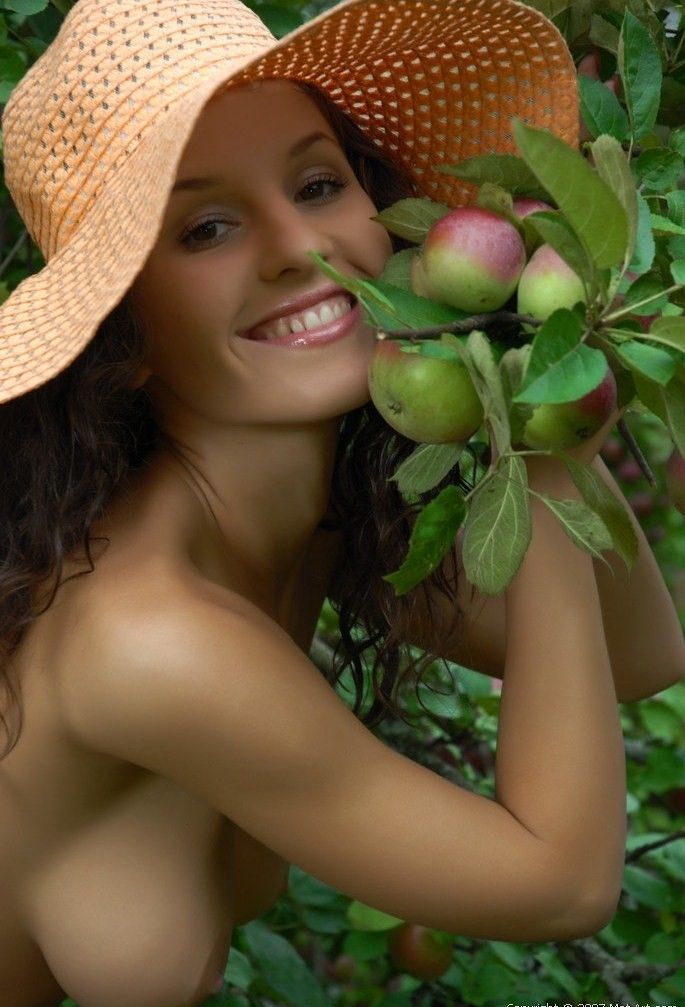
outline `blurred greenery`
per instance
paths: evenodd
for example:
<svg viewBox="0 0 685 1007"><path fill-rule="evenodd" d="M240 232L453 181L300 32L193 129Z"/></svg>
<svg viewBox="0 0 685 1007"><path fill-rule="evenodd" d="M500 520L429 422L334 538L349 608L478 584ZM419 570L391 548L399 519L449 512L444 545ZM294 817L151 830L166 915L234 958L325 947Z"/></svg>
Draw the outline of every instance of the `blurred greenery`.
<svg viewBox="0 0 685 1007"><path fill-rule="evenodd" d="M421 981L397 970L388 955L393 922L291 866L288 892L263 917L236 928L222 993L205 1001L203 1007L338 1005L345 1007L441 1007L499 1007L506 1003L589 1003L608 1000L685 1006L685 687L681 683L648 700L620 706L626 750L628 838L623 889L618 910L609 924L593 937L561 943L499 942L453 936L452 967L437 981ZM617 37L626 9L645 26L658 45L664 77L657 122L633 153L640 162L634 169L652 211L678 222L684 204L660 193L660 172L647 163L641 151L674 149L683 154L682 130L685 101L685 54L682 5L636 0L538 0L533 4L553 19L566 38L577 63L593 51L599 55L602 81L617 73ZM391 746L462 787L492 798L494 794L494 761L500 700L496 680L447 662L437 662L429 668L427 683L444 694L438 697L422 687L422 708L410 690L400 696L411 724L386 723L373 732ZM640 517L685 629L685 519L665 498L664 465L672 446L662 421L646 409L628 413L631 429L657 478L654 490L644 478L623 480L619 460L606 458L630 503L635 493L643 493ZM0 105L54 37L71 0L8 0L0 5ZM0 188L0 302L25 278L45 265L1 183ZM253 1L249 4L279 37L334 5L324 0ZM330 659L339 639L337 616L327 601L320 616L311 657L320 666ZM348 673L337 687L341 699L352 706L353 687ZM341 955L355 975L342 979ZM652 504L645 505L644 493L652 494ZM68 998L61 1007L78 1007Z"/></svg>

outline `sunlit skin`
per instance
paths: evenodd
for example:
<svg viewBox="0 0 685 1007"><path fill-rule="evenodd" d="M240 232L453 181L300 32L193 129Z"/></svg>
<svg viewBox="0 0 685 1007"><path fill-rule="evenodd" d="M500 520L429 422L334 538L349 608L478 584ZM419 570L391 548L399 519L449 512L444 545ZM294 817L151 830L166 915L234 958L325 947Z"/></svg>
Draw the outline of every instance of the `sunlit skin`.
<svg viewBox="0 0 685 1007"><path fill-rule="evenodd" d="M369 218L378 211L357 180L337 142L319 141L293 160L285 155L297 140L319 128L334 140L333 130L310 99L289 82L271 81L218 93L204 108L181 158L176 177L223 176L220 188L172 194L154 247L132 289L133 298L151 335L151 351L136 383L145 384L163 428L184 445L184 453L197 468L219 527L181 466L167 451L154 458L145 490L157 537L166 536L166 547L204 566L209 576L226 580L275 617L286 603L292 581L316 527L328 507L333 460L342 415L368 401L367 365L375 344L375 331L360 320L348 336L326 346L296 350L249 341L236 334L260 321L286 298L330 283L306 253L315 250L342 273L363 277L378 276L393 249L386 229ZM339 190L327 182L306 186L322 174L349 183ZM183 245L182 233L214 218Z"/></svg>

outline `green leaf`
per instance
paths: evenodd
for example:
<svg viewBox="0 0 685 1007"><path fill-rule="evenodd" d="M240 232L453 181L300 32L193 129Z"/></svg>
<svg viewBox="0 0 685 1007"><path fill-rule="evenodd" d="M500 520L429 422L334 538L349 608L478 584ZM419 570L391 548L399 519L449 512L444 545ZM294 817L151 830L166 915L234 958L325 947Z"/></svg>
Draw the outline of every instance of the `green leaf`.
<svg viewBox="0 0 685 1007"><path fill-rule="evenodd" d="M667 426L668 424L668 416L666 410L662 388L658 383L646 378L637 371L633 371L632 376L639 399L645 406Z"/></svg>
<svg viewBox="0 0 685 1007"><path fill-rule="evenodd" d="M677 189L666 194L666 200L668 208L668 218L680 226L685 226L685 190L681 189Z"/></svg>
<svg viewBox="0 0 685 1007"><path fill-rule="evenodd" d="M415 253L414 249L408 248L393 254L386 262L382 273L379 278L380 281L393 285L409 292L413 292L411 282L411 262Z"/></svg>
<svg viewBox="0 0 685 1007"><path fill-rule="evenodd" d="M420 198L407 198L399 200L370 218L380 223L391 233L418 244L424 240L428 232L435 223L451 211L449 206L434 201L427 197Z"/></svg>
<svg viewBox="0 0 685 1007"><path fill-rule="evenodd" d="M634 255L638 226L638 196L635 182L628 159L619 142L613 137L601 134L591 145L591 154L598 174L613 191L626 212L628 227L628 243L624 260L626 265ZM649 211L648 204L644 201L648 217Z"/></svg>
<svg viewBox="0 0 685 1007"><path fill-rule="evenodd" d="M415 323L406 319L429 319L418 326L438 324L466 316L464 312L459 312L455 315L456 310L416 296L412 293L376 280L364 280L340 273L336 268L331 266L317 253L311 251L307 253L324 274L358 298L365 312L365 319L368 324L381 330L389 330L414 329ZM390 292L392 299L383 292L384 288Z"/></svg>
<svg viewBox="0 0 685 1007"><path fill-rule="evenodd" d="M564 462L576 486L582 495L587 506L600 517L610 536L612 547L624 561L629 573L638 554L639 544L628 510L613 493L604 481L600 473L590 466L584 465L563 451L556 453Z"/></svg>
<svg viewBox="0 0 685 1007"><path fill-rule="evenodd" d="M623 889L632 896L641 904L656 910L662 910L666 908L678 908L679 902L666 880L645 869L634 864L628 864L624 867L623 884Z"/></svg>
<svg viewBox="0 0 685 1007"><path fill-rule="evenodd" d="M576 233L584 244L598 269L606 268L622 263L628 243L628 223L625 210L612 190L581 154L549 131L528 126L514 116L512 122L515 139L525 161L551 194L559 209L565 214ZM602 220L602 227L597 226L597 220Z"/></svg>
<svg viewBox="0 0 685 1007"><path fill-rule="evenodd" d="M636 180L641 186L655 192L665 192L675 188L677 184L684 167L682 157L674 152L662 147L643 150L633 162L632 167Z"/></svg>
<svg viewBox="0 0 685 1007"><path fill-rule="evenodd" d="M457 342L452 343L461 354L477 393L484 408L484 423L491 428L498 455L503 455L510 447L510 434L507 416L508 412L497 355L499 351L496 343L491 342L481 330L474 330L469 334L465 347L461 347Z"/></svg>
<svg viewBox="0 0 685 1007"><path fill-rule="evenodd" d="M454 347L442 342L427 339L425 340L420 340L415 344L416 348L416 352L420 355L437 359L447 360L462 365L462 356Z"/></svg>
<svg viewBox="0 0 685 1007"><path fill-rule="evenodd" d="M668 294L664 293L662 297L656 297L638 308L639 303L665 290L660 276L654 273L647 272L631 282L625 293L625 298L620 310L631 308L631 313L640 316L648 316L661 312L668 301ZM637 307L632 308L633 304Z"/></svg>
<svg viewBox="0 0 685 1007"><path fill-rule="evenodd" d="M525 403L517 403L513 402L516 391L521 387L532 348L530 343L522 346L509 348L501 357L499 365L506 408L510 426L510 440L514 443L521 442L527 421L531 418L534 409L532 405Z"/></svg>
<svg viewBox="0 0 685 1007"><path fill-rule="evenodd" d="M42 55L48 47L49 44L41 39L34 37L26 39L24 43L31 62L32 63Z"/></svg>
<svg viewBox="0 0 685 1007"><path fill-rule="evenodd" d="M557 518L562 528L569 538L577 547L606 562L601 555L602 551L613 547L612 537L604 521L583 502L571 499L557 500L544 493L540 493L543 501L548 508Z"/></svg>
<svg viewBox="0 0 685 1007"><path fill-rule="evenodd" d="M44 10L48 7L49 0L4 0L3 5L8 10L13 11L25 16L29 16L40 12Z"/></svg>
<svg viewBox="0 0 685 1007"><path fill-rule="evenodd" d="M628 269L638 274L642 274L651 268L654 261L656 249L651 223L651 214L648 202L641 193L637 193L638 216L634 251Z"/></svg>
<svg viewBox="0 0 685 1007"><path fill-rule="evenodd" d="M620 141L624 140L629 134L629 125L626 113L615 94L602 82L580 74L578 80L581 114L587 128L591 135L597 137L601 134L608 134Z"/></svg>
<svg viewBox="0 0 685 1007"><path fill-rule="evenodd" d="M356 900L352 900L347 909L347 920L352 929L362 932L382 932L394 928L405 921Z"/></svg>
<svg viewBox="0 0 685 1007"><path fill-rule="evenodd" d="M564 215L558 211L537 211L527 215L527 219L539 234L544 242L550 245L581 278L585 285L587 303L591 303L596 295L599 283L597 271L586 248Z"/></svg>
<svg viewBox="0 0 685 1007"><path fill-rule="evenodd" d="M482 593L496 595L504 590L518 571L532 536L532 528L526 468L522 458L512 455L499 457L497 465L492 474L483 478L473 492L464 528L462 547L463 568L469 582Z"/></svg>
<svg viewBox="0 0 685 1007"><path fill-rule="evenodd" d="M685 157L685 125L671 130L668 139L668 146L683 157Z"/></svg>
<svg viewBox="0 0 685 1007"><path fill-rule="evenodd" d="M518 230L525 242L525 227L523 219L518 217L513 208L513 199L512 194L493 182L483 182L480 187L476 201L476 205L492 211L507 220Z"/></svg>
<svg viewBox="0 0 685 1007"><path fill-rule="evenodd" d="M563 308L552 313L537 333L533 341L523 384L512 400L516 403L521 402L535 404L572 402L596 388L606 376L608 362L604 353L581 342L582 325L576 314Z"/></svg>
<svg viewBox="0 0 685 1007"><path fill-rule="evenodd" d="M11 44L0 46L0 82L13 89L22 78L27 70L25 54Z"/></svg>
<svg viewBox="0 0 685 1007"><path fill-rule="evenodd" d="M683 736L683 725L681 717L672 709L661 701L650 700L640 703L639 711L641 722L651 737L658 738L666 743L678 743Z"/></svg>
<svg viewBox="0 0 685 1007"><path fill-rule="evenodd" d="M255 920L244 925L241 929L242 938L247 945L251 955L256 959L262 974L268 980L268 985L288 1002L296 1007L305 1003L310 1007L331 1007L331 1002L318 981L289 941L271 931L261 921Z"/></svg>
<svg viewBox="0 0 685 1007"><path fill-rule="evenodd" d="M685 318L681 317L663 317L659 319L655 319L650 328L649 336L672 346L676 349L685 352Z"/></svg>
<svg viewBox="0 0 685 1007"><path fill-rule="evenodd" d="M568 994L576 1000L582 1000L580 983L566 967L559 958L557 949L549 946L539 945L533 953L533 957L542 967L542 974L548 976L554 980L564 992Z"/></svg>
<svg viewBox="0 0 685 1007"><path fill-rule="evenodd" d="M437 497L425 506L419 513L411 533L407 555L401 567L393 573L383 576L383 580L393 585L397 596L404 595L438 567L447 553L454 545L456 534L463 521L466 510L463 493L455 485L449 485L440 492Z"/></svg>
<svg viewBox="0 0 685 1007"><path fill-rule="evenodd" d="M256 976L256 971L249 958L245 955L234 945L232 945L230 951L226 969L224 973L224 977L231 985L235 985L242 989L246 990L254 980Z"/></svg>
<svg viewBox="0 0 685 1007"><path fill-rule="evenodd" d="M685 458L685 395L683 395L683 386L675 376L662 390L663 399L665 408L667 425L672 439L681 454Z"/></svg>
<svg viewBox="0 0 685 1007"><path fill-rule="evenodd" d="M431 299L421 297L413 293L380 280L365 281L388 301L405 326L416 329L450 323L467 317L469 313L464 311ZM390 318L386 327L391 329ZM394 328L401 328L396 322Z"/></svg>
<svg viewBox="0 0 685 1007"><path fill-rule="evenodd" d="M407 503L417 502L420 494L428 492L441 482L459 461L465 445L461 442L442 444L419 444L407 458L398 467L390 480L396 482L399 491Z"/></svg>
<svg viewBox="0 0 685 1007"><path fill-rule="evenodd" d="M547 199L549 195L540 184L538 179L521 158L511 154L484 154L467 158L455 165L438 165L436 170L451 176L455 176L478 185L488 182L493 183L505 189L513 195L527 195L533 198Z"/></svg>
<svg viewBox="0 0 685 1007"><path fill-rule="evenodd" d="M676 364L675 360L665 351L637 340L629 340L616 347L616 354L626 366L661 385L666 385L675 374Z"/></svg>
<svg viewBox="0 0 685 1007"><path fill-rule="evenodd" d="M658 233L672 233L681 235L685 235L685 226L680 226L669 219L654 213L650 213L650 220L652 229Z"/></svg>
<svg viewBox="0 0 685 1007"><path fill-rule="evenodd" d="M662 73L661 58L657 46L646 27L631 12L625 10L619 41L618 56L618 68L623 84L627 109L633 138L637 143L650 133L655 123L659 109L661 95Z"/></svg>
<svg viewBox="0 0 685 1007"><path fill-rule="evenodd" d="M273 35L279 40L300 26L304 22L299 10L289 10L281 5L274 3L259 3L258 13Z"/></svg>
<svg viewBox="0 0 685 1007"><path fill-rule="evenodd" d="M604 18L598 14L592 14L591 25L589 35L590 41L600 48L605 49L614 55L617 53L619 41L619 29Z"/></svg>

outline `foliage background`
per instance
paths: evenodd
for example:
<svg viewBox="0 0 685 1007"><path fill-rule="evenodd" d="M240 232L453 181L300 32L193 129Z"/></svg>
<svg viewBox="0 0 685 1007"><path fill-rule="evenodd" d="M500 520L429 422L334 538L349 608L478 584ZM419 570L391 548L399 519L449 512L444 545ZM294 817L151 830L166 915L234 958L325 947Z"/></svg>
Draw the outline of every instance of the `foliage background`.
<svg viewBox="0 0 685 1007"><path fill-rule="evenodd" d="M610 1002L685 1005L685 685L677 685L646 701L621 705L628 777L628 839L622 896L613 921L593 937L561 943L508 943L449 936L453 963L438 981L424 982L396 969L388 953L395 921L291 866L288 893L262 918L236 928L222 993L205 1001L204 1007L295 1005L302 1007L404 1007L408 1005L496 1007L512 1002L520 1004ZM497 681L457 665L439 661L430 668L430 684L444 695L421 691L422 708L410 692L401 697L412 725L382 724L375 733L399 751L458 784L480 794L494 797L494 760L500 699ZM531 3L553 19L564 35L577 63L592 50L599 51L602 81L617 72L615 38L626 8L644 23L660 47L664 78L657 124L641 149L661 149L671 129L682 126L685 106L685 21L683 5L655 0L535 0ZM622 446L616 437L603 455L645 529L685 629L685 518L666 501L663 467L672 447L662 422L649 411L630 413L631 429L657 478L656 489L621 465ZM23 75L55 36L72 0L8 0L0 3L0 108ZM42 255L30 240L2 181L0 185L0 303L26 276L44 267ZM329 0L247 0L278 38L332 6ZM326 601L310 655L319 668L330 662L339 637L336 615ZM659 187L643 181L639 190L659 205ZM338 687L340 697L351 706L352 683L343 679Z"/></svg>

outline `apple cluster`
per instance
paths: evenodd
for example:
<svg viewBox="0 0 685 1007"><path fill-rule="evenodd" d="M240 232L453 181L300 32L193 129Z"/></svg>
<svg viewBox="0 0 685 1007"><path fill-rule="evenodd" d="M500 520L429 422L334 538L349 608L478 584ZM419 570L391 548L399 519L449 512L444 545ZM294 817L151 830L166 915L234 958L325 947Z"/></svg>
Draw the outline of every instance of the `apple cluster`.
<svg viewBox="0 0 685 1007"><path fill-rule="evenodd" d="M474 204L449 211L432 226L411 260L410 280L413 293L470 313L495 312L516 295L516 312L544 322L555 310L586 302L584 283L549 243L538 242L529 258L519 229L505 215ZM408 438L425 443L465 442L481 427L485 412L467 369L461 362L424 356L417 347L401 346L394 339L380 340L369 366L369 388L372 401L389 425ZM617 385L610 367L603 380L594 390L573 402L536 405L524 428L520 447L542 450L571 448L595 434L610 417L617 403ZM520 197L513 200L513 212L520 220L532 212L554 209L542 200Z"/></svg>

